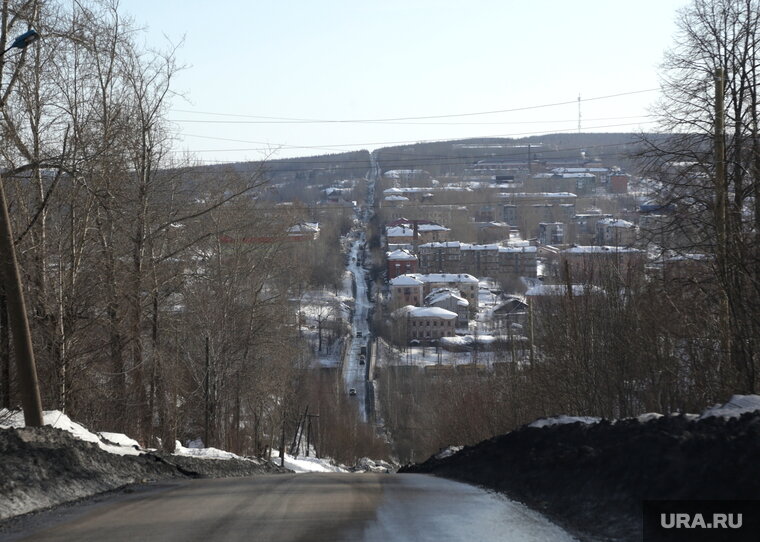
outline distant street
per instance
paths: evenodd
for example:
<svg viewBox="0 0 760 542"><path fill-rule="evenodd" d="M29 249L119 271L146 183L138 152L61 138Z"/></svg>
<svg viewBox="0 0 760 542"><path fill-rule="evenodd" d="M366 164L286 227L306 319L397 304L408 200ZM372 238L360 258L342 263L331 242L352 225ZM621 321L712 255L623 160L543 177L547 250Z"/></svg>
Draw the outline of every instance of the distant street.
<svg viewBox="0 0 760 542"><path fill-rule="evenodd" d="M364 267L364 256L366 249L366 226L373 211L375 184L381 172L374 153L370 153L370 169L367 174L367 198L364 209L359 216L360 226L357 239L352 242L349 254L347 269L352 275L355 286L355 305L351 328L352 338L351 342L352 346L346 356L342 371L345 391L355 390L356 395L352 396L356 401L362 422L369 422L372 416L371 407L374 403L371 399L372 391L371 384L367 378L367 372L371 350L369 346L370 334L369 321L373 304L369 298L367 283L367 273ZM365 357L361 361L362 351Z"/></svg>
<svg viewBox="0 0 760 542"><path fill-rule="evenodd" d="M77 507L63 512L64 519L50 519L51 512L38 519L47 526L37 533L31 528L11 537L0 535L0 540L71 541L83 542L190 541L333 541L371 542L484 540L488 541L545 542L573 540L568 534L535 512L504 498L468 485L423 475L355 474L301 474L297 475L270 475L248 478L208 479L169 484L168 488L106 498L102 503Z"/></svg>

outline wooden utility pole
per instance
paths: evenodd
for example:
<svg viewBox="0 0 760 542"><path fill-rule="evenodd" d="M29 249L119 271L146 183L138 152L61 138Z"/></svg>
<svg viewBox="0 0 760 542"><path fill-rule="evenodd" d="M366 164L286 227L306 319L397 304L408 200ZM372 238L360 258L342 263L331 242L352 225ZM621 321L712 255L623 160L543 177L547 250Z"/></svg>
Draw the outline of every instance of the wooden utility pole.
<svg viewBox="0 0 760 542"><path fill-rule="evenodd" d="M718 270L723 291L721 302L721 314L720 323L721 345L730 367L731 357L730 318L730 300L729 291L731 287L729 276L728 253L729 240L728 235L728 185L726 176L725 157L725 115L724 108L725 74L723 68L715 68L715 111L714 134L715 186L716 195L715 202L716 251Z"/></svg>
<svg viewBox="0 0 760 542"><path fill-rule="evenodd" d="M209 338L208 335L205 339L205 368L204 391L204 408L205 412L204 423L204 438L206 447L210 447L210 424L211 420L210 411L211 407L210 394L210 353Z"/></svg>
<svg viewBox="0 0 760 542"><path fill-rule="evenodd" d="M4 191L2 178L0 178L0 260L0 280L3 281L17 367L18 384L26 426L39 427L43 425L42 407L32 342L16 256L11 223Z"/></svg>
<svg viewBox="0 0 760 542"><path fill-rule="evenodd" d="M280 445L280 466L284 468L285 454L285 420L283 415Z"/></svg>
<svg viewBox="0 0 760 542"><path fill-rule="evenodd" d="M319 418L319 414L307 414L308 421L307 424L307 436L306 453L306 457L309 457L310 453L311 437L311 432L312 418ZM315 447L315 456L318 457L318 453Z"/></svg>

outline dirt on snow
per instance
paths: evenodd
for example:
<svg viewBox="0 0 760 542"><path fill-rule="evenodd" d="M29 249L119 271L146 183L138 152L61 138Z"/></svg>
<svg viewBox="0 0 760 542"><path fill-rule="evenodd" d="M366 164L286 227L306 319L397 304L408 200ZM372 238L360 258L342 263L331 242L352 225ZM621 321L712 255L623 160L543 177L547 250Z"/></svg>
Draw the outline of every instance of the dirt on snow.
<svg viewBox="0 0 760 542"><path fill-rule="evenodd" d="M642 500L709 500L760 499L760 413L754 412L728 420L718 417L695 420L685 416L669 416L644 422L629 420L591 424L574 423L537 428L528 426L463 449L452 455L440 454L421 464L404 467L399 472L429 473L475 484L502 492L543 512L585 540L642 540Z"/></svg>
<svg viewBox="0 0 760 542"><path fill-rule="evenodd" d="M132 484L184 478L242 476L264 473L288 472L270 463L256 460L230 459L218 460L197 458L150 452L134 455L117 455L101 450L97 444L77 439L66 431L45 426L40 428L0 429L0 522L8 518L36 510L47 508Z"/></svg>

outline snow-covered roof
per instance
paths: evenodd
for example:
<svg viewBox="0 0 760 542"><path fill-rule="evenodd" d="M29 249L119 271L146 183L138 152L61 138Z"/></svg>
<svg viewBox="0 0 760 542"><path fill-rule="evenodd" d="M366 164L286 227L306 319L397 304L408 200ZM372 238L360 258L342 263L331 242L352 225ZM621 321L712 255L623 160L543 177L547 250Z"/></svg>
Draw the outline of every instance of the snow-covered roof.
<svg viewBox="0 0 760 542"><path fill-rule="evenodd" d="M577 172L575 173L565 173L555 174L558 176L565 179L582 178L596 178L592 173L582 172Z"/></svg>
<svg viewBox="0 0 760 542"><path fill-rule="evenodd" d="M527 242L522 242L513 245L511 242L509 246L504 246L496 243L492 244L473 244L456 241L448 242L432 242L423 244L418 248L459 248L464 251L497 251L501 253L530 253L537 252L537 247L533 246L529 246Z"/></svg>
<svg viewBox="0 0 760 542"><path fill-rule="evenodd" d="M598 168L590 167L588 168L582 167L578 168L556 168L552 170L552 173L558 174L567 173L608 173L610 170L607 168Z"/></svg>
<svg viewBox="0 0 760 542"><path fill-rule="evenodd" d="M621 228L634 228L635 226L633 223L622 219L608 218L603 218L596 223L606 225L610 227Z"/></svg>
<svg viewBox="0 0 760 542"><path fill-rule="evenodd" d="M394 187L386 189L383 192L384 195L399 195L404 193L404 190L400 188Z"/></svg>
<svg viewBox="0 0 760 542"><path fill-rule="evenodd" d="M538 192L534 193L502 193L498 196L503 199L520 199L543 198L577 198L576 194L568 192Z"/></svg>
<svg viewBox="0 0 760 542"><path fill-rule="evenodd" d="M303 222L305 223L300 223L288 228L287 232L291 234L308 233L315 233L320 232L319 223L311 222Z"/></svg>
<svg viewBox="0 0 760 542"><path fill-rule="evenodd" d="M436 283L440 282L449 283L478 283L478 279L472 275L464 273L460 274L450 273L442 273L438 274L422 274L414 275L421 281L429 283Z"/></svg>
<svg viewBox="0 0 760 542"><path fill-rule="evenodd" d="M438 224L418 224L418 232L444 231L450 231L450 229Z"/></svg>
<svg viewBox="0 0 760 542"><path fill-rule="evenodd" d="M407 275L400 275L389 281L389 284L393 286L418 286L423 284L423 282L417 279L415 275L405 274Z"/></svg>
<svg viewBox="0 0 760 542"><path fill-rule="evenodd" d="M431 242L419 245L419 248L459 248L463 244L458 241L447 241L445 242Z"/></svg>
<svg viewBox="0 0 760 542"><path fill-rule="evenodd" d="M403 226L394 226L386 230L386 236L391 237L413 237L414 232L411 228Z"/></svg>
<svg viewBox="0 0 760 542"><path fill-rule="evenodd" d="M642 252L640 249L617 246L595 246L575 246L562 250L561 253L580 254L592 254L615 253L638 253Z"/></svg>
<svg viewBox="0 0 760 542"><path fill-rule="evenodd" d="M559 296L567 294L567 285L559 285L540 284L530 287L526 292L525 297L546 296ZM584 295L588 288L584 285L577 284L572 286L572 292L574 296Z"/></svg>
<svg viewBox="0 0 760 542"><path fill-rule="evenodd" d="M404 249L399 249L394 251L386 253L386 259L390 261L390 260L399 261L409 261L418 260L417 256Z"/></svg>
<svg viewBox="0 0 760 542"><path fill-rule="evenodd" d="M469 301L468 301L460 295L458 291L447 288L439 288L434 290L426 296L424 302L428 305L433 305L444 301L448 299L454 299L459 306L469 306Z"/></svg>
<svg viewBox="0 0 760 542"><path fill-rule="evenodd" d="M406 196L394 195L389 195L391 196L387 196L383 199L386 201L409 201L409 198L405 197Z"/></svg>
<svg viewBox="0 0 760 542"><path fill-rule="evenodd" d="M408 312L409 317L414 318L423 318L436 317L444 319L453 319L458 317L457 313L438 307L415 307Z"/></svg>

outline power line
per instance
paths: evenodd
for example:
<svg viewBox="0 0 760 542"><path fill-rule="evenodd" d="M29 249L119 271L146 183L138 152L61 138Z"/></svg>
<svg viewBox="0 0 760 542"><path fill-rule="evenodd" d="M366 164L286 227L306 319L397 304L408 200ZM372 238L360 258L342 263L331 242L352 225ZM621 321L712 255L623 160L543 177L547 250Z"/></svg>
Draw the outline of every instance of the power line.
<svg viewBox="0 0 760 542"><path fill-rule="evenodd" d="M401 145L431 143L438 143L450 141L452 139L431 139L429 140L414 140L383 142L369 142L338 144L333 144L322 146L304 146L281 144L281 148L295 149L337 150L341 148L387 145ZM463 138L459 138L456 140L475 139L504 138L509 138L524 137L536 135L552 135L544 131L536 131L534 132L527 132L507 134L499 134L475 136ZM260 148L245 148L233 149L229 148L227 149L203 149L186 151L174 150L169 152L258 152L267 150L271 151L271 148L264 149ZM656 121L645 121L647 122L611 124L587 127L587 130L596 130L606 128L617 128L627 126L639 126L643 124L651 124ZM575 128L562 129L556 130L550 133L575 132ZM266 144L261 142L252 141L249 143L260 144ZM203 136L195 136L188 134L191 137L205 137Z"/></svg>
<svg viewBox="0 0 760 542"><path fill-rule="evenodd" d="M275 121L287 123L376 123L417 120L426 120L448 118L456 118L506 113L524 111L578 103L578 100L571 100L537 105L498 110L476 112L421 116L398 117L367 119L318 119L283 117L277 117L253 115L206 112L197 112L189 110L176 110L174 111L185 113L260 119L267 121ZM587 102L608 99L637 94L659 91L659 88L651 88L583 99L580 101ZM175 122L220 123L257 123L260 121L225 121L203 120L175 120Z"/></svg>

